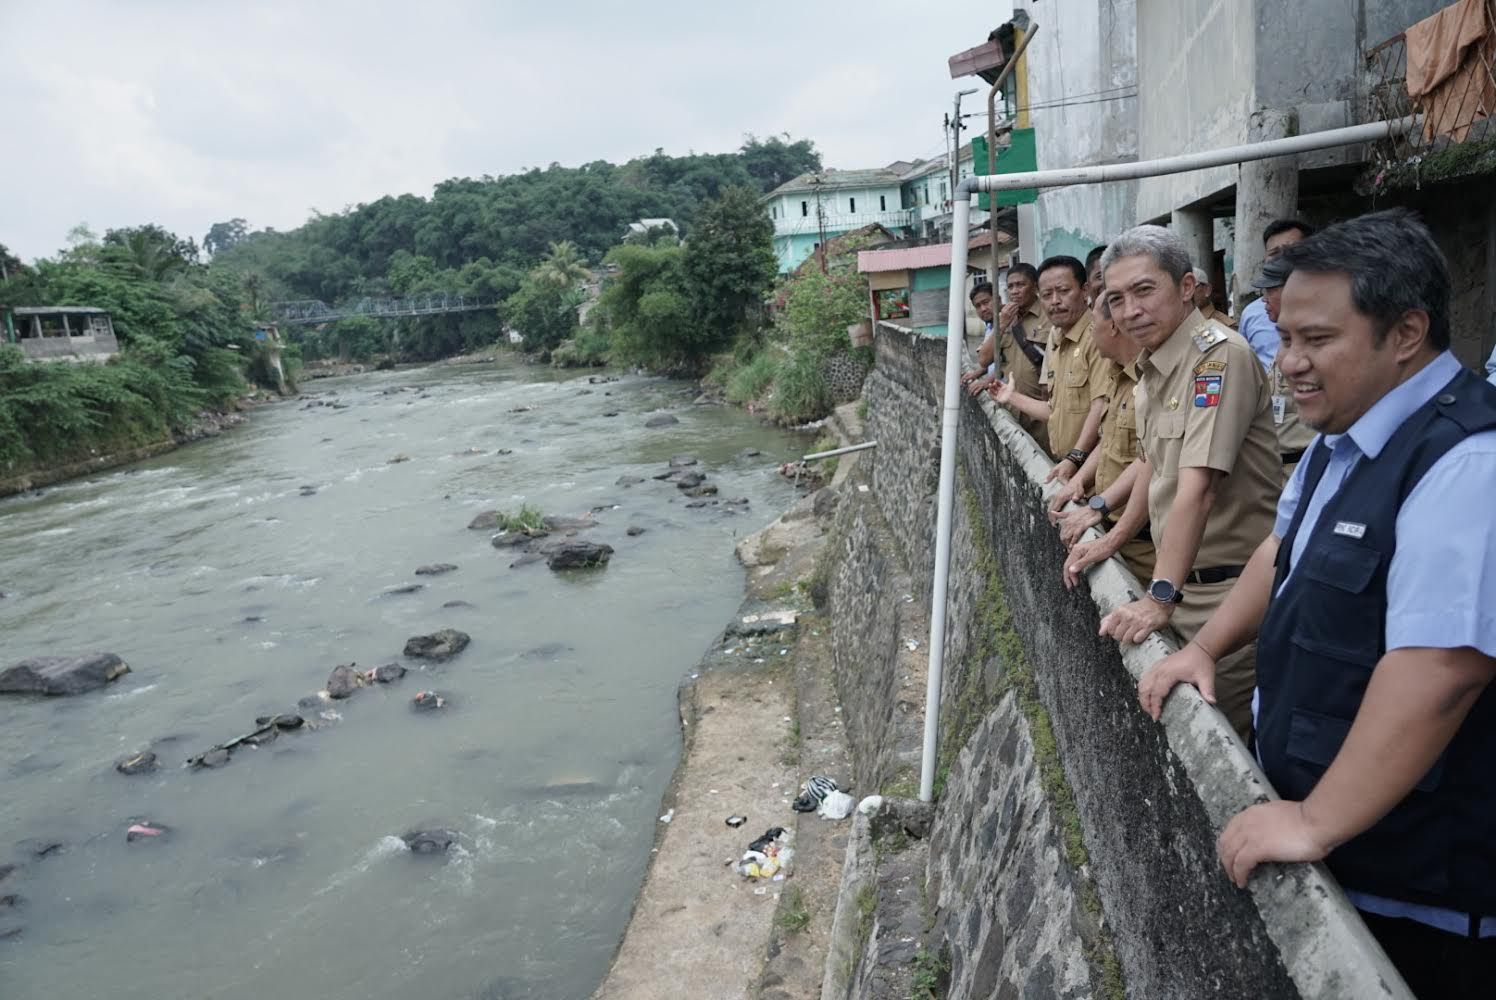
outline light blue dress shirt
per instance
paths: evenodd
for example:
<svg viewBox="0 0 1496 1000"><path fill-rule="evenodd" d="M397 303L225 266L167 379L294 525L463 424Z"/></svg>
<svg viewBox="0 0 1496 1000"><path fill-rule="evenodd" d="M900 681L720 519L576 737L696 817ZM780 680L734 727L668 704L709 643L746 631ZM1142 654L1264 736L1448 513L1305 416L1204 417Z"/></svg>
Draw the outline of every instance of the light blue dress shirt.
<svg viewBox="0 0 1496 1000"><path fill-rule="evenodd" d="M1485 369L1487 376L1487 380L1493 384L1496 384L1496 348L1493 348L1493 352L1485 364Z"/></svg>
<svg viewBox="0 0 1496 1000"><path fill-rule="evenodd" d="M1250 303L1243 309L1239 319L1239 333L1247 340L1265 371L1270 371L1280 346L1280 336L1276 325L1268 318L1264 299L1260 298Z"/></svg>
<svg viewBox="0 0 1496 1000"><path fill-rule="evenodd" d="M1386 649L1413 647L1454 648L1469 646L1496 658L1496 507L1488 500L1496 491L1496 430L1468 436L1433 465L1405 501L1396 519L1397 547L1390 566L1387 584ZM1382 398L1343 434L1317 437L1310 450L1323 440L1332 454L1307 509L1291 552L1290 576L1295 571L1317 519L1362 456L1375 459L1402 423L1443 388L1462 367L1448 351ZM1458 935L1468 934L1468 917L1462 913L1350 891L1347 895L1356 907L1383 916L1408 918ZM1309 460L1301 461L1280 497L1274 535L1285 538L1302 497ZM1484 917L1479 931L1482 938L1496 936L1496 917Z"/></svg>

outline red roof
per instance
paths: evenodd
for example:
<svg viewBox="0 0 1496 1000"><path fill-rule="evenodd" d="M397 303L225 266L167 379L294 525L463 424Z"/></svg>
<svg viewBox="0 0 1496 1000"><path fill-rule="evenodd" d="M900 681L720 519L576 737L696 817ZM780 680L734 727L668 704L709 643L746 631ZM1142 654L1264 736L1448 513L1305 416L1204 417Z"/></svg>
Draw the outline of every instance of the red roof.
<svg viewBox="0 0 1496 1000"><path fill-rule="evenodd" d="M858 271L864 273L919 269L950 266L953 243L943 243L910 248L860 251L858 255ZM984 231L973 237L968 246L968 251L988 247L992 241L992 231ZM1000 243L1010 242L1011 238L1000 232Z"/></svg>

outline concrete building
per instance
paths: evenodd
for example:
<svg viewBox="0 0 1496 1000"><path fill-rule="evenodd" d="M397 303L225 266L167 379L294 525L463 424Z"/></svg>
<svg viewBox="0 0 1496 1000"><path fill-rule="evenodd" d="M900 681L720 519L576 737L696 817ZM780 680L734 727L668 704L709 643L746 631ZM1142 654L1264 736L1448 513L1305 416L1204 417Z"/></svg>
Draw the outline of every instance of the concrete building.
<svg viewBox="0 0 1496 1000"><path fill-rule="evenodd" d="M110 316L104 309L91 307L54 306L50 307L7 307L3 309L3 326L0 330L0 341L17 346L30 360L104 361L118 353L119 347Z"/></svg>
<svg viewBox="0 0 1496 1000"><path fill-rule="evenodd" d="M880 322L889 322L927 336L944 337L947 333L952 245L948 242L914 247L864 250L858 253L858 271L868 276L870 323L875 330ZM1009 235L998 230L995 249L992 231L971 236L968 246L967 286L963 290L963 300L972 280L985 280L995 251L999 269L1006 267L1013 243ZM967 334L980 334L984 328L967 302Z"/></svg>
<svg viewBox="0 0 1496 1000"><path fill-rule="evenodd" d="M909 229L913 215L902 203L900 174L886 168L851 170L830 169L802 174L766 194L762 200L774 224L774 246L781 273L789 272L811 255L822 240L874 224L899 233Z"/></svg>

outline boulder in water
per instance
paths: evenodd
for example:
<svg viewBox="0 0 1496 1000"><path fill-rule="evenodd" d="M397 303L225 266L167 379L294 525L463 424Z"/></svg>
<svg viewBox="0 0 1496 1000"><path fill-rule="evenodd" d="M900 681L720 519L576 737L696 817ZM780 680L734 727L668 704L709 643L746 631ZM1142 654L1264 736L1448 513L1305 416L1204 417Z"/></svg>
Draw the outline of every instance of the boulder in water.
<svg viewBox="0 0 1496 1000"><path fill-rule="evenodd" d="M661 414L647 420L644 426L649 429L656 429L669 426L677 425L680 421L675 416L668 414Z"/></svg>
<svg viewBox="0 0 1496 1000"><path fill-rule="evenodd" d="M669 468L682 468L697 465L698 461L695 457L688 454L676 454L669 459Z"/></svg>
<svg viewBox="0 0 1496 1000"><path fill-rule="evenodd" d="M705 475L699 472L687 472L677 476L674 480L678 489L685 490L692 489L702 484L706 479Z"/></svg>
<svg viewBox="0 0 1496 1000"><path fill-rule="evenodd" d="M602 414L603 417L608 418L616 417L620 415L620 412L615 410L616 411L607 411Z"/></svg>
<svg viewBox="0 0 1496 1000"><path fill-rule="evenodd" d="M645 481L642 477L625 475L620 477L616 481L615 485L622 487L629 487L633 485L639 484Z"/></svg>
<svg viewBox="0 0 1496 1000"><path fill-rule="evenodd" d="M189 759L188 764L195 769L213 769L221 767L227 764L231 758L230 751L221 747L217 747Z"/></svg>
<svg viewBox="0 0 1496 1000"><path fill-rule="evenodd" d="M75 695L104 686L131 670L121 658L111 653L95 653L74 657L56 656L28 658L0 672L0 693L31 693L53 695Z"/></svg>
<svg viewBox="0 0 1496 1000"><path fill-rule="evenodd" d="M438 563L426 565L419 567L415 570L415 575L424 576L433 576L440 575L454 571L458 569L458 565L447 563Z"/></svg>
<svg viewBox="0 0 1496 1000"><path fill-rule="evenodd" d="M443 609L472 609L477 606L465 600L458 599L445 602L442 606Z"/></svg>
<svg viewBox="0 0 1496 1000"><path fill-rule="evenodd" d="M509 568L517 568L529 565L537 562L544 561L547 557L545 553L536 551L525 551L515 560L509 564Z"/></svg>
<svg viewBox="0 0 1496 1000"><path fill-rule="evenodd" d="M388 684L403 678L407 672L406 667L394 663L390 663L375 668L367 674L373 681L382 684Z"/></svg>
<svg viewBox="0 0 1496 1000"><path fill-rule="evenodd" d="M480 512L472 519L467 527L471 530L497 530L500 524L498 511L494 510Z"/></svg>
<svg viewBox="0 0 1496 1000"><path fill-rule="evenodd" d="M553 570L565 570L607 565L614 551L610 545L573 539L567 539L548 548L545 553L549 567Z"/></svg>
<svg viewBox="0 0 1496 1000"><path fill-rule="evenodd" d="M440 710L446 708L448 703L446 698L433 691L421 691L412 700L412 706L416 711L425 712Z"/></svg>
<svg viewBox="0 0 1496 1000"><path fill-rule="evenodd" d="M404 648L404 656L427 659L439 662L444 661L461 652L470 642L470 635L454 629L442 629L432 634L410 637Z"/></svg>
<svg viewBox="0 0 1496 1000"><path fill-rule="evenodd" d="M413 594L425 588L425 584L419 583L409 583L386 589L381 593L380 597L387 597Z"/></svg>
<svg viewBox="0 0 1496 1000"><path fill-rule="evenodd" d="M149 773L155 771L159 765L157 755L150 751L143 751L123 758L116 762L115 769L120 773L126 775L135 775Z"/></svg>
<svg viewBox="0 0 1496 1000"><path fill-rule="evenodd" d="M685 494L690 497L697 498L716 495L718 492L718 488L715 484L707 483L703 483L685 490Z"/></svg>
<svg viewBox="0 0 1496 1000"><path fill-rule="evenodd" d="M543 522L548 532L563 533L586 530L597 526L598 522L589 516L576 518L556 516L544 516Z"/></svg>
<svg viewBox="0 0 1496 1000"><path fill-rule="evenodd" d="M522 531L506 531L493 536L491 540L491 545L496 548L509 548L524 545L539 538L547 537L548 532L540 531L533 534Z"/></svg>
<svg viewBox="0 0 1496 1000"><path fill-rule="evenodd" d="M292 730L302 728L305 724L305 719L300 715L293 713L283 713L270 716L258 716L255 721L257 726L263 728L269 726L284 730Z"/></svg>
<svg viewBox="0 0 1496 1000"><path fill-rule="evenodd" d="M645 533L646 529L640 526L630 526L626 531L626 535L632 537L636 537Z"/></svg>
<svg viewBox="0 0 1496 1000"><path fill-rule="evenodd" d="M459 839L456 833L448 829L412 830L401 837L412 854L435 855L445 854Z"/></svg>
<svg viewBox="0 0 1496 1000"><path fill-rule="evenodd" d="M362 685L363 680L355 668L355 663L336 666L328 678L326 689L329 696L334 699L341 699L349 697Z"/></svg>

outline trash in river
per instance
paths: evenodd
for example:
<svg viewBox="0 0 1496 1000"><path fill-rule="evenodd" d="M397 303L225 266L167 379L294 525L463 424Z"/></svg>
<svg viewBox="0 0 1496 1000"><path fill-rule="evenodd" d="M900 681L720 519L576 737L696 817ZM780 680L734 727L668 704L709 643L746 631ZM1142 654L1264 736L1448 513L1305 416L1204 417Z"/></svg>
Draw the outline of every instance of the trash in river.
<svg viewBox="0 0 1496 1000"><path fill-rule="evenodd" d="M136 841L151 838L164 838L171 830L163 824L156 823L149 819L139 819L131 822L127 830L127 843L132 843Z"/></svg>
<svg viewBox="0 0 1496 1000"><path fill-rule="evenodd" d="M822 802L828 794L839 790L837 783L832 779L824 775L813 775L805 783L800 794L793 803L794 810L800 812L812 812L817 810Z"/></svg>
<svg viewBox="0 0 1496 1000"><path fill-rule="evenodd" d="M674 813L674 809L672 808L658 818L660 822L668 824L673 820Z"/></svg>
<svg viewBox="0 0 1496 1000"><path fill-rule="evenodd" d="M732 828L736 828L740 827L746 823L746 817L739 815L733 815L726 818L726 825Z"/></svg>
<svg viewBox="0 0 1496 1000"><path fill-rule="evenodd" d="M762 836L751 843L738 862L734 863L734 871L747 878L773 879L777 875L789 873L793 855L793 834L781 827L773 827L766 831Z"/></svg>
<svg viewBox="0 0 1496 1000"><path fill-rule="evenodd" d="M832 791L823 799L817 814L826 819L839 820L847 818L856 806L857 800L848 794L840 791Z"/></svg>

